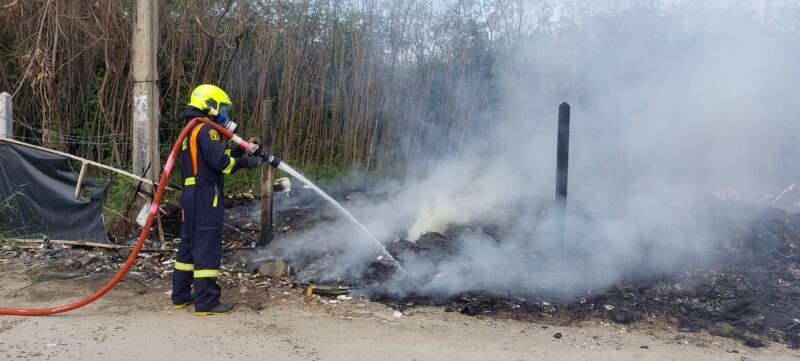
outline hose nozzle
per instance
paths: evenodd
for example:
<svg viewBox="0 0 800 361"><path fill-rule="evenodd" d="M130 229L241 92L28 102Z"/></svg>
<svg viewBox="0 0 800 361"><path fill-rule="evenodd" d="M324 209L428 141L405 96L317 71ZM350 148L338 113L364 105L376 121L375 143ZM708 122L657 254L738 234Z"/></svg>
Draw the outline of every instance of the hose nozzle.
<svg viewBox="0 0 800 361"><path fill-rule="evenodd" d="M279 157L272 155L270 155L264 158L272 167L273 167L277 169L280 165L282 161Z"/></svg>
<svg viewBox="0 0 800 361"><path fill-rule="evenodd" d="M277 169L282 161L279 157L273 155L269 155L265 154L258 144L251 142L247 142L237 135L234 134L231 140L233 143L244 149L247 154L260 156L263 160L267 162L273 167Z"/></svg>

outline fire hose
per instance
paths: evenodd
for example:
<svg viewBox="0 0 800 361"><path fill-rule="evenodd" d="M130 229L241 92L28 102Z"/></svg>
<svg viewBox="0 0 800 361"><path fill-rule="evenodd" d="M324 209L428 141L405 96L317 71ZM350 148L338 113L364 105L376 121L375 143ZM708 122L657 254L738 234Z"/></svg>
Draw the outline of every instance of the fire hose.
<svg viewBox="0 0 800 361"><path fill-rule="evenodd" d="M205 123L214 127L217 131L250 154L254 154L261 157L271 165L277 168L281 161L279 158L265 154L259 149L258 144L248 142L225 128L205 118L195 118L186 124L172 147L162 173L145 223L134 246L125 262L112 278L97 291L81 299L69 304L55 307L30 309L22 308L0 308L0 314L7 315L34 316L42 316L67 312L87 305L95 301L107 293L123 279L135 262L149 234L160 203L164 195L171 172L179 153L183 141L197 123Z"/></svg>

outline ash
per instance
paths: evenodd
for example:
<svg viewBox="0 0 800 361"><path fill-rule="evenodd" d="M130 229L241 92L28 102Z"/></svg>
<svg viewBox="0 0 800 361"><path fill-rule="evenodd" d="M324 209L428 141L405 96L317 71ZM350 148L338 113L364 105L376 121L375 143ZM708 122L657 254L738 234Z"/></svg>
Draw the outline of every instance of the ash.
<svg viewBox="0 0 800 361"><path fill-rule="evenodd" d="M476 290L449 296L412 294L406 295L393 294L375 283L365 291L374 299L400 309L428 304L445 306L446 311L455 311L467 315L494 315L521 320L552 322L556 319L572 321L599 319L621 324L663 321L674 324L680 331L693 332L705 330L711 334L739 339L750 347L762 347L770 341L784 342L795 348L800 347L800 215L777 209L749 209L741 208L735 222L720 225L720 246L715 250L715 263L687 268L681 272L640 279L623 280L606 289L586 290L579 296L566 300L544 294L505 292L500 293ZM458 246L457 241L465 231L492 234L493 228L459 226L442 233L428 233L415 243L399 242L389 249L399 254L401 262L410 255L446 259Z"/></svg>
<svg viewBox="0 0 800 361"><path fill-rule="evenodd" d="M761 347L771 342L784 342L795 348L800 346L800 214L790 213L780 209L725 205L715 227L717 240L712 261L698 262L677 272L649 275L644 278L629 276L607 288L576 290L569 299L557 295L521 289L517 291L475 290L450 294L431 292L397 291L396 271L384 263L374 262L356 274L352 272L331 272L345 255L333 249L323 253L294 254L288 261L296 271L292 280L299 284L334 281L351 285L356 293L401 310L422 305L439 305L447 310L473 316L491 316L543 322L594 320L598 319L621 324L665 322L685 332L697 332L704 330L714 335L735 338L752 347ZM474 224L452 226L442 233L427 233L414 242L399 238L387 244L387 248L404 266L416 259L425 259L435 265L446 262L457 254L463 240L472 234L502 242L504 225L492 219ZM278 236L272 248L275 258L281 256L281 237L291 238L293 230L308 230L331 219L323 207L295 204L277 211L276 224ZM427 277L434 279L441 277L433 266Z"/></svg>

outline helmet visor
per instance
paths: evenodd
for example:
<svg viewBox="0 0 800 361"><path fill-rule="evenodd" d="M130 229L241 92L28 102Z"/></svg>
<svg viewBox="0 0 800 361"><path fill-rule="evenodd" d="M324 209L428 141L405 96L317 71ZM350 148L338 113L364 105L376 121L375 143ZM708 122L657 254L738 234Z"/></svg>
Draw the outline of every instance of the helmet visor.
<svg viewBox="0 0 800 361"><path fill-rule="evenodd" d="M219 108L217 117L217 121L218 123L223 125L231 119L230 112L231 108L230 106L226 104L222 104Z"/></svg>

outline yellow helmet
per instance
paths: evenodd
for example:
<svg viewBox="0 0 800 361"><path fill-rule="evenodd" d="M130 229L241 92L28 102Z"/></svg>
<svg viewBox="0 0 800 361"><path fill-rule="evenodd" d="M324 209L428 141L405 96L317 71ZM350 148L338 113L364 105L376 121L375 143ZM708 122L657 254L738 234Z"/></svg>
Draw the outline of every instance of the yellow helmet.
<svg viewBox="0 0 800 361"><path fill-rule="evenodd" d="M226 109L233 105L225 91L214 85L208 84L204 84L197 87L192 91L188 105L202 111L212 117L217 117L221 112L225 112Z"/></svg>

